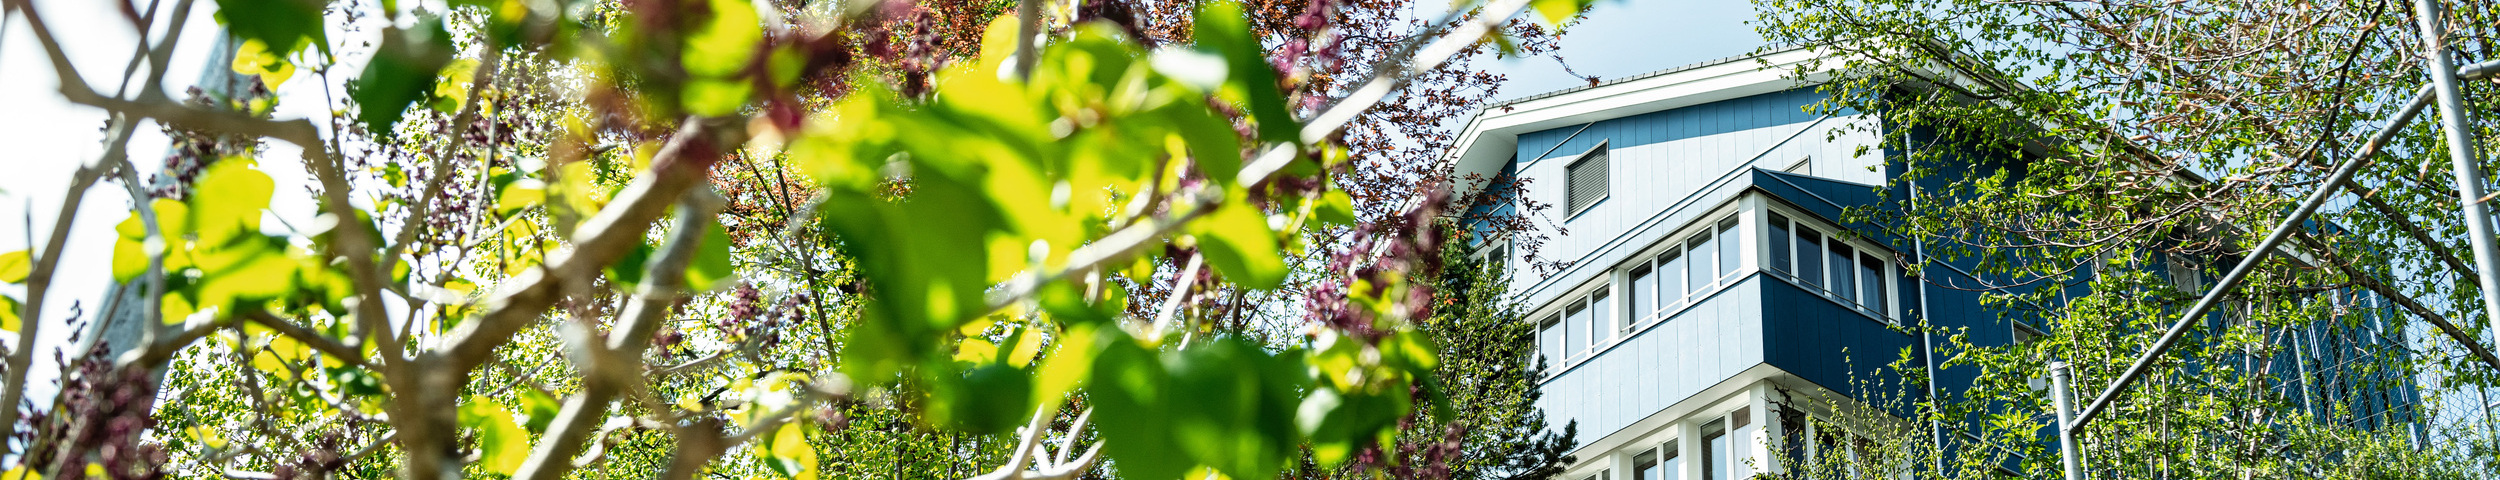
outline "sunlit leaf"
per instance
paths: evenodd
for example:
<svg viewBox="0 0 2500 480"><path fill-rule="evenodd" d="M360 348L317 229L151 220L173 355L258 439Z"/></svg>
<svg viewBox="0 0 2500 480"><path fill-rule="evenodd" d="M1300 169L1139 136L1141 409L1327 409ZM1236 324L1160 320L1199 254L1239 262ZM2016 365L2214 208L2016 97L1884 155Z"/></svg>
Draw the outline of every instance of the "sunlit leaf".
<svg viewBox="0 0 2500 480"><path fill-rule="evenodd" d="M1192 225L1192 230L1208 263L1227 279L1251 289L1272 289L1281 285L1286 273L1282 255L1282 245L1269 228L1267 218L1254 207L1233 203L1218 207L1217 211Z"/></svg>
<svg viewBox="0 0 2500 480"><path fill-rule="evenodd" d="M24 283L31 272L32 262L30 250L19 250L0 254L0 283Z"/></svg>
<svg viewBox="0 0 2500 480"><path fill-rule="evenodd" d="M698 78L685 85L681 97L687 112L704 116L725 116L737 113L747 101L753 90L753 85L749 82L739 79L726 79Z"/></svg>
<svg viewBox="0 0 2500 480"><path fill-rule="evenodd" d="M562 401L547 392L531 386L519 386L514 389L518 394L526 421L524 425L531 432L543 433L555 418L562 407Z"/></svg>
<svg viewBox="0 0 2500 480"><path fill-rule="evenodd" d="M815 450L807 441L805 435L805 422L786 422L758 445L759 454L766 459L766 465L785 478L800 480L813 480L818 478L817 466L818 458Z"/></svg>
<svg viewBox="0 0 2500 480"><path fill-rule="evenodd" d="M0 294L0 331L15 332L20 332L22 327L21 311L23 306L16 298Z"/></svg>
<svg viewBox="0 0 2500 480"><path fill-rule="evenodd" d="M230 69L238 74L259 76L263 83L274 89L291 77L295 70L295 66L285 58L287 52L270 50L264 42L258 39L248 39L238 46Z"/></svg>
<svg viewBox="0 0 2500 480"><path fill-rule="evenodd" d="M219 246L238 235L258 233L263 210L267 208L274 192L275 183L268 175L256 169L251 162L238 159L230 159L213 164L199 179L190 201L189 224L200 241Z"/></svg>
<svg viewBox="0 0 2500 480"><path fill-rule="evenodd" d="M452 61L441 69L432 91L432 95L435 100L430 104L430 108L445 113L456 113L465 103L469 94L469 89L474 81L479 63L476 59L463 58Z"/></svg>
<svg viewBox="0 0 2500 480"><path fill-rule="evenodd" d="M958 344L957 351L953 357L956 361L977 364L988 363L994 361L997 355L997 346L991 342L978 338L968 338Z"/></svg>
<svg viewBox="0 0 2500 480"><path fill-rule="evenodd" d="M1042 358L1038 373L1037 398L1045 401L1062 397L1074 389L1089 376L1093 367L1096 337L1094 327L1090 325L1081 325L1067 329L1060 338L1056 350Z"/></svg>
<svg viewBox="0 0 2500 480"><path fill-rule="evenodd" d="M1338 189L1330 189L1321 194L1318 198L1312 200L1314 217L1321 222L1342 226L1354 226L1357 221L1350 196Z"/></svg>
<svg viewBox="0 0 2500 480"><path fill-rule="evenodd" d="M459 407L458 422L464 427L476 429L479 440L480 465L490 472L510 476L528 459L531 447L529 433L516 424L509 409L492 399L484 396L471 396Z"/></svg>
<svg viewBox="0 0 2500 480"><path fill-rule="evenodd" d="M1539 16L1540 22L1547 28L1559 28L1579 15L1593 1L1589 0L1531 0L1531 7Z"/></svg>
<svg viewBox="0 0 2500 480"><path fill-rule="evenodd" d="M692 75L714 77L730 77L738 75L749 65L757 51L757 45L763 40L762 21L751 3L734 0L712 0L709 4L711 19L687 37L682 60L685 70Z"/></svg>

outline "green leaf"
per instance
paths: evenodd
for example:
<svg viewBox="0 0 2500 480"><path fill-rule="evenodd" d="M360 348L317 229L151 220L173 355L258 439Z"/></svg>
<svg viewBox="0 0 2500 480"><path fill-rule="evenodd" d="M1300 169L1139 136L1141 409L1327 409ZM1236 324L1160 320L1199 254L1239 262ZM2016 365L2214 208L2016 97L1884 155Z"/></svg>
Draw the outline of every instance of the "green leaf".
<svg viewBox="0 0 2500 480"><path fill-rule="evenodd" d="M322 24L324 3L318 0L218 0L217 18L225 24L226 29L238 38L261 41L271 52L294 52L307 39L327 53L326 35Z"/></svg>
<svg viewBox="0 0 2500 480"><path fill-rule="evenodd" d="M379 378L364 369L355 367L335 368L325 367L325 371L329 374L333 382L341 387L347 394L360 397L378 395L386 393Z"/></svg>
<svg viewBox="0 0 2500 480"><path fill-rule="evenodd" d="M230 316L251 302L281 298L298 287L292 282L301 263L286 254L286 240L281 237L254 234L247 237L241 237L212 249L205 248L194 254L200 274L195 297L197 308L219 307L222 315ZM168 323L180 322L182 318L169 313L164 319Z"/></svg>
<svg viewBox="0 0 2500 480"><path fill-rule="evenodd" d="M725 227L717 221L707 221L704 235L696 246L697 250L685 274L685 283L688 292L707 292L729 284L735 277L732 259L732 240Z"/></svg>
<svg viewBox="0 0 2500 480"><path fill-rule="evenodd" d="M275 182L266 174L255 169L252 162L237 158L230 158L214 164L200 177L190 201L188 224L200 242L209 245L221 245L241 235L258 233L263 210L267 209L274 192Z"/></svg>
<svg viewBox="0 0 2500 480"><path fill-rule="evenodd" d="M681 95L683 105L687 112L695 115L717 117L735 114L743 107L752 93L753 83L740 79L697 78L685 85Z"/></svg>
<svg viewBox="0 0 2500 480"><path fill-rule="evenodd" d="M965 432L979 434L1010 431L1032 414L1033 402L1032 375L1029 371L998 363L987 363L965 371L955 388L941 388L935 392L940 423Z"/></svg>
<svg viewBox="0 0 2500 480"><path fill-rule="evenodd" d="M523 385L515 389L523 407L525 418L525 426L530 432L541 433L550 425L561 409L562 401L547 392L534 387Z"/></svg>
<svg viewBox="0 0 2500 480"><path fill-rule="evenodd" d="M644 243L631 250L603 269L610 280L620 291L634 292L643 280L645 272L644 266L657 249L652 244Z"/></svg>
<svg viewBox="0 0 2500 480"><path fill-rule="evenodd" d="M1197 169L1209 179L1220 185L1229 185L1236 180L1242 163L1241 140L1230 122L1201 106L1176 103L1166 109L1169 122L1189 148L1192 160L1196 162Z"/></svg>
<svg viewBox="0 0 2500 480"><path fill-rule="evenodd" d="M815 480L815 445L808 445L808 429L803 422L785 422L774 430L772 435L766 435L755 447L755 454L765 459L765 467L773 467L773 472L778 472L785 477L793 477L797 480Z"/></svg>
<svg viewBox="0 0 2500 480"><path fill-rule="evenodd" d="M269 87L274 89L292 76L295 70L294 64L286 60L287 51L273 51L259 39L248 39L237 47L231 67L235 73L247 75L256 75Z"/></svg>
<svg viewBox="0 0 2500 480"><path fill-rule="evenodd" d="M1353 206L1349 195L1338 189L1328 189L1317 198L1312 200L1314 218L1323 223L1352 227L1357 223Z"/></svg>
<svg viewBox="0 0 2500 480"><path fill-rule="evenodd" d="M1124 478L1169 479L1178 477L1195 464L1175 449L1170 418L1170 390L1168 374L1154 353L1139 346L1124 332L1108 329L1102 333L1104 347L1095 359L1091 380L1085 386L1090 401L1095 402L1099 411L1108 413L1097 418L1107 455L1119 466Z"/></svg>
<svg viewBox="0 0 2500 480"><path fill-rule="evenodd" d="M1270 229L1267 219L1257 208L1238 202L1229 202L1191 226L1192 233L1197 237L1199 246L1208 263L1227 279L1248 288L1260 290L1274 289L1281 285L1287 272L1282 257L1282 245Z"/></svg>
<svg viewBox="0 0 2500 480"><path fill-rule="evenodd" d="M20 250L0 254L0 283L23 283L30 274L32 265L31 256L31 250Z"/></svg>
<svg viewBox="0 0 2500 480"><path fill-rule="evenodd" d="M1170 429L1181 452L1233 478L1272 478L1294 452L1299 439L1293 420L1301 391L1306 386L1304 368L1297 362L1276 358L1261 348L1234 337L1224 337L1198 344L1177 354L1166 356L1165 364L1171 376L1168 402L1185 408L1173 408Z"/></svg>
<svg viewBox="0 0 2500 480"><path fill-rule="evenodd" d="M762 21L751 3L734 0L711 0L709 7L713 16L702 27L687 37L682 57L683 66L689 74L708 77L736 77L751 63L763 38Z"/></svg>
<svg viewBox="0 0 2500 480"><path fill-rule="evenodd" d="M126 282L147 272L149 259L146 244L147 234L144 220L135 209L126 219L115 227L118 237L115 246L112 266L115 282ZM167 252L164 267L167 272L174 272L189 265L189 254L178 250L185 248L182 238L189 230L190 208L184 203L169 199L157 199L151 202L151 207L158 217L158 227L165 236Z"/></svg>
<svg viewBox="0 0 2500 480"><path fill-rule="evenodd" d="M1061 338L1057 339L1057 349L1042 359L1038 371L1037 399L1043 400L1058 399L1078 387L1091 372L1096 354L1095 343L1099 337L1093 325L1079 325L1064 330Z"/></svg>
<svg viewBox="0 0 2500 480"><path fill-rule="evenodd" d="M1201 45L1224 57L1227 68L1226 82L1228 89L1236 89L1257 125L1259 139L1270 142L1298 142L1299 128L1290 112L1273 67L1268 64L1266 53L1251 30L1238 3L1226 1L1201 2L1192 30L1194 39ZM1228 173L1220 175L1227 179L1232 176Z"/></svg>
<svg viewBox="0 0 2500 480"><path fill-rule="evenodd" d="M513 414L506 407L490 398L482 396L471 396L465 404L459 406L458 420L462 426L477 429L479 435L480 465L490 472L511 476L529 456L531 448L529 434L513 421Z"/></svg>
<svg viewBox="0 0 2500 480"><path fill-rule="evenodd" d="M22 306L17 299L4 295L0 295L0 331L15 332L21 332L22 322L21 312Z"/></svg>
<svg viewBox="0 0 2500 480"><path fill-rule="evenodd" d="M765 464L782 476L798 480L813 480L818 478L817 466L818 458L815 449L806 440L804 432L804 422L785 422L757 446L759 455L766 459Z"/></svg>
<svg viewBox="0 0 2500 480"><path fill-rule="evenodd" d="M365 124L369 132L381 138L391 138L393 125L403 116L409 104L422 99L432 90L442 70L452 59L449 38L439 18L423 17L410 29L391 28L384 31L382 43L365 69L355 80L355 88L350 95L358 105L358 119Z"/></svg>
<svg viewBox="0 0 2500 480"><path fill-rule="evenodd" d="M456 113L466 102L470 86L474 82L479 62L475 59L462 58L452 61L440 71L432 92L434 100L429 107L443 113Z"/></svg>

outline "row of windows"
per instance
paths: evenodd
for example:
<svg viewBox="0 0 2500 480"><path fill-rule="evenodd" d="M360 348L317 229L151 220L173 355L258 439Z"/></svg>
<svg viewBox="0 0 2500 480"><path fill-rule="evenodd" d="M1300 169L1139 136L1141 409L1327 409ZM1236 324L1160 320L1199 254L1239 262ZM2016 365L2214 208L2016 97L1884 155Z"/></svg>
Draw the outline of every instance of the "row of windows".
<svg viewBox="0 0 2500 480"><path fill-rule="evenodd" d="M1590 355L1616 337L1660 321L1683 308L1733 283L1743 262L1743 251L1749 245L1740 235L1740 213L1702 224L1701 231L1669 243L1662 253L1644 257L1618 268L1628 280L1626 321L1616 322L1616 285L1602 285L1592 291L1563 299L1559 311L1538 320L1538 352L1555 366ZM1767 268L1811 291L1880 319L1890 319L1891 284L1887 259L1877 251L1858 249L1822 229L1772 211L1767 215L1766 256L1762 261Z"/></svg>
<svg viewBox="0 0 2500 480"><path fill-rule="evenodd" d="M1730 480L1753 477L1754 464L1749 462L1741 441L1752 437L1753 426L1750 421L1750 409L1739 409L1723 419L1712 421L1704 427L1695 460L1699 464L1700 480ZM1632 480L1681 480L1683 463L1678 441L1670 440L1654 450L1641 452L1634 456Z"/></svg>
<svg viewBox="0 0 2500 480"><path fill-rule="evenodd" d="M1630 313L1635 321L1618 323L1614 320L1613 285L1602 286L1592 292L1565 300L1560 314L1550 315L1538 323L1540 352L1550 361L1557 363L1586 355L1613 339L1618 330L1627 333L1640 326L1662 320L1668 312L1731 282L1742 261L1737 217L1729 216L1703 231L1669 247L1665 253L1639 261L1630 267L1631 297Z"/></svg>
<svg viewBox="0 0 2500 480"><path fill-rule="evenodd" d="M1610 288L1601 288L1592 293L1572 299L1564 306L1562 314L1549 317L1541 323L1539 338L1540 351L1548 360L1558 364L1565 359L1575 358L1612 338L1610 326L1614 324L1612 317L1613 310L1607 302L1610 298Z"/></svg>
<svg viewBox="0 0 2500 480"><path fill-rule="evenodd" d="M1629 274L1633 289L1631 311L1639 318L1653 322L1666 312L1683 305L1690 299L1721 286L1721 280L1731 280L1741 262L1742 243L1737 234L1738 220L1732 216L1718 222L1716 228L1693 235L1660 255L1634 263Z"/></svg>
<svg viewBox="0 0 2500 480"><path fill-rule="evenodd" d="M1886 260L1874 252L1855 249L1844 242L1802 222L1793 222L1779 213L1769 213L1769 227L1771 243L1766 264L1770 270L1789 275L1801 285L1833 297L1844 304L1853 306L1881 318L1889 318L1888 299L1890 295Z"/></svg>
<svg viewBox="0 0 2500 480"><path fill-rule="evenodd" d="M1770 458L1756 459L1749 443L1759 429L1768 428L1752 421L1753 408L1739 408L1697 426L1698 439L1687 451L1682 443L1693 438L1676 438L1611 454L1629 457L1629 472L1621 480L1738 480L1764 478L1771 467L1760 463ZM1766 435L1768 454L1776 457L1786 474L1777 478L1907 479L1903 472L1878 465L1889 461L1876 453L1871 439L1844 430L1822 420L1808 421L1808 415L1794 408L1775 407L1769 411L1780 428L1778 435ZM1586 480L1614 480L1618 478L1609 468L1579 478Z"/></svg>

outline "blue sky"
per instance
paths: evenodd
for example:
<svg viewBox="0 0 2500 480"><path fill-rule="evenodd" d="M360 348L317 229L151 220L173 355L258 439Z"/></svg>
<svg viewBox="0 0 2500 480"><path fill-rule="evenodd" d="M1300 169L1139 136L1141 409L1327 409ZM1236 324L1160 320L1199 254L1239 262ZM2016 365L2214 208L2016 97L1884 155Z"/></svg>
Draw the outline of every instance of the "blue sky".
<svg viewBox="0 0 2500 480"><path fill-rule="evenodd" d="M1765 43L1749 23L1755 16L1750 1L1647 0L1603 0L1582 20L1567 30L1560 54L1579 74L1610 80L1686 64L1749 53ZM1583 85L1587 83L1564 72L1562 66L1549 56L1501 61L1491 66L1495 72L1509 75L1510 82L1502 87L1500 99L1511 99Z"/></svg>

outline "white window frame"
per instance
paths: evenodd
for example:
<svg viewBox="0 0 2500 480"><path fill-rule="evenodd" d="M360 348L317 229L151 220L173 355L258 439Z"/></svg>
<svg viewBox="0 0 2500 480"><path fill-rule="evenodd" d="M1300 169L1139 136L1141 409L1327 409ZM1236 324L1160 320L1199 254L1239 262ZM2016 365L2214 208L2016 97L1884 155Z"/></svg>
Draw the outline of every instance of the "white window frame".
<svg viewBox="0 0 2500 480"><path fill-rule="evenodd" d="M1611 281L1599 280L1592 286L1577 290L1555 303L1551 308L1531 317L1535 319L1537 354L1542 355L1547 347L1543 332L1548 324L1562 324L1560 352L1563 358L1549 358L1546 377L1551 378L1607 349L1627 337L1620 332L1622 319L1618 305L1625 301L1616 293ZM1590 309L1595 317L1597 309L1605 309L1604 327L1582 332L1586 325L1574 326L1569 312L1575 305ZM1602 302L1596 298L1604 294ZM1574 334L1587 336L1575 338ZM1597 337L1602 330L1604 337Z"/></svg>
<svg viewBox="0 0 2500 480"><path fill-rule="evenodd" d="M1747 214L1737 205L1732 204L1712 211L1704 216L1706 220L1690 223L1669 234L1629 262L1613 270L1625 272L1628 283L1631 271L1644 267L1649 267L1653 288L1669 275L1673 274L1680 291L1672 295L1655 292L1656 298L1648 312L1631 311L1627 316L1624 329L1628 332L1636 332L1662 322L1692 306L1695 299L1705 298L1731 286L1754 266L1745 255ZM1697 255L1706 255L1713 260L1709 283L1701 284L1692 283L1691 272ZM1678 256L1677 271L1667 272L1666 257L1671 254ZM1707 236L1711 244L1696 250L1689 240ZM1735 259L1723 258L1729 250L1721 242L1736 242ZM1736 223L1733 228L1721 231L1719 225L1732 221ZM1630 296L1641 292L1633 292L1626 296L1627 311L1632 310ZM1722 267L1722 262L1733 262L1734 268Z"/></svg>
<svg viewBox="0 0 2500 480"><path fill-rule="evenodd" d="M1760 233L1764 240L1758 244L1766 253L1760 270L1788 281L1801 289L1820 295L1849 309L1890 324L1898 324L1902 309L1899 284L1903 270L1892 250L1857 238L1844 238L1834 235L1847 230L1825 223L1818 217L1768 202L1762 211ZM1799 276L1797 265L1804 261L1805 251L1797 246L1797 232L1802 229L1814 231L1822 243L1815 246L1812 254L1825 260L1819 273L1823 278L1809 282ZM1883 266L1880 270L1881 309L1872 308L1864 298L1863 279L1858 275L1862 262L1870 257ZM1845 287L1859 296L1844 297L1828 282L1834 268L1848 268L1852 285ZM1826 261L1830 258L1829 246L1835 242L1852 249L1848 265L1833 265ZM1777 214L1789 222L1784 238L1770 239L1771 214ZM1768 265L1768 249L1789 248L1788 266Z"/></svg>

